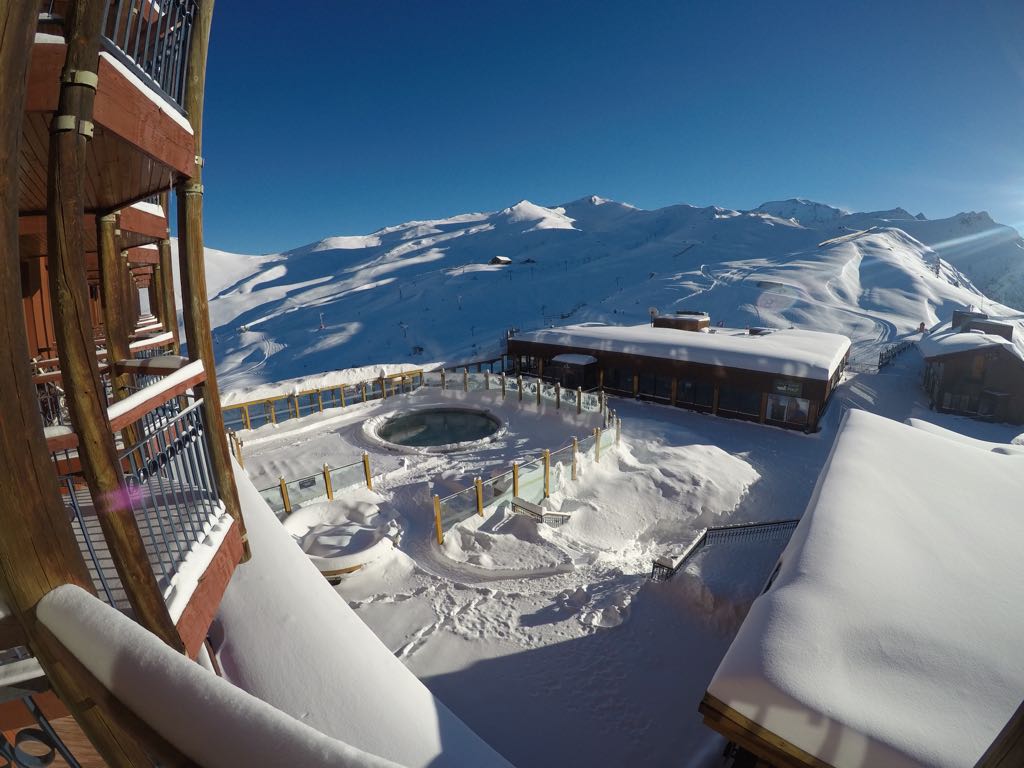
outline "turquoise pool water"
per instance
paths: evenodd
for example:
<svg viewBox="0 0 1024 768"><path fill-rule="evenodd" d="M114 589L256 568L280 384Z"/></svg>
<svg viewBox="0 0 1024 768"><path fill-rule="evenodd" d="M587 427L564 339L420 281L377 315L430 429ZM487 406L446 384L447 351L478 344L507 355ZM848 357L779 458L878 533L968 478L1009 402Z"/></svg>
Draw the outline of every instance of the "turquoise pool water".
<svg viewBox="0 0 1024 768"><path fill-rule="evenodd" d="M389 442L412 447L432 447L480 440L492 435L500 429L502 423L485 412L460 409L435 408L396 415L386 420L377 430L378 437Z"/></svg>

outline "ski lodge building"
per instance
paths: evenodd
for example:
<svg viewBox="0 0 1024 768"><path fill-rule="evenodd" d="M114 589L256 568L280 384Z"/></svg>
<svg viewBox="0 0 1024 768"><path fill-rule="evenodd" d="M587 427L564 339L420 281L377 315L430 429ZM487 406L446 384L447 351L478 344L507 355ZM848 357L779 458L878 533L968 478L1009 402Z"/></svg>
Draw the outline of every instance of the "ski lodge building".
<svg viewBox="0 0 1024 768"><path fill-rule="evenodd" d="M935 408L943 412L955 413L998 422L1024 424L1024 334L1015 322L1000 320L979 312L955 311L950 323L941 326L923 337L917 345L926 363L923 384Z"/></svg>
<svg viewBox="0 0 1024 768"><path fill-rule="evenodd" d="M656 317L651 325L625 327L588 324L523 333L508 339L508 352L517 371L556 381L567 387L598 388L614 393L709 413L795 429L814 431L844 369L851 341L842 335L795 329L733 329L710 327L706 314Z"/></svg>
<svg viewBox="0 0 1024 768"><path fill-rule="evenodd" d="M914 419L907 425L855 409L847 414L803 516L714 675L699 706L705 723L731 742L736 765L782 768L924 768L1008 768L1021 765L1024 757L1024 655L1020 651L1024 612L1019 609L1024 579L1019 543L1024 537L1020 501L1024 496L1024 447L981 442Z"/></svg>

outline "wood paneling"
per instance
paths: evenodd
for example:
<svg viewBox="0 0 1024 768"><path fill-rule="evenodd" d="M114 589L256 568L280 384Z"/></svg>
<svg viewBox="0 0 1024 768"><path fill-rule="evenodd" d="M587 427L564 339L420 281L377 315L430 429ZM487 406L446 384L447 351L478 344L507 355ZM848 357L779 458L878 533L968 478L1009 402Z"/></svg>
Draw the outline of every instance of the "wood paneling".
<svg viewBox="0 0 1024 768"><path fill-rule="evenodd" d="M242 542L238 525L232 524L212 561L200 579L197 587L177 624L178 630L189 656L195 659L206 637L210 626L217 613L221 600L233 573L243 554Z"/></svg>

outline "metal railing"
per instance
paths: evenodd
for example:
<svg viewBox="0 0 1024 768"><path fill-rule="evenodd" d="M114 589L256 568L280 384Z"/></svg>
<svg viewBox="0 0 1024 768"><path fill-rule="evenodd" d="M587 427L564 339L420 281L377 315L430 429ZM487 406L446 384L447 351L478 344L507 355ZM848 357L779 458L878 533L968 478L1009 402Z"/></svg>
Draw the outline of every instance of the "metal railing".
<svg viewBox="0 0 1024 768"><path fill-rule="evenodd" d="M894 359L906 350L915 345L915 342L911 340L906 340L897 344L891 345L882 350L879 354L878 363L878 368L880 369L888 365Z"/></svg>
<svg viewBox="0 0 1024 768"><path fill-rule="evenodd" d="M703 530L699 536L678 556L661 556L653 562L650 579L657 582L669 580L699 551L710 544L722 541L742 540L747 541L767 541L779 539L785 534L789 534L796 528L799 519L784 520L710 527Z"/></svg>
<svg viewBox="0 0 1024 768"><path fill-rule="evenodd" d="M123 63L129 66L149 84L180 109L184 102L189 47L197 10L197 0L107 0L102 25L105 48Z"/></svg>
<svg viewBox="0 0 1024 768"><path fill-rule="evenodd" d="M337 492L354 486L363 485L372 491L373 483L368 453L364 453L360 460L337 467L330 467L325 464L319 473L288 481L281 477L276 485L259 490L260 494L275 513L291 514L297 506L320 498L334 499Z"/></svg>

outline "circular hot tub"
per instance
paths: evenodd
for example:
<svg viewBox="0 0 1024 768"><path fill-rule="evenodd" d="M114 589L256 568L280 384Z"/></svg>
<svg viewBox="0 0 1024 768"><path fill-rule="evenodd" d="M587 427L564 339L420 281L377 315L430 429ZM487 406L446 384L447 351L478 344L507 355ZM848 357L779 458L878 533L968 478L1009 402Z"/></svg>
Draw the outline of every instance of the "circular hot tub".
<svg viewBox="0 0 1024 768"><path fill-rule="evenodd" d="M369 437L390 447L420 452L446 452L458 450L490 440L503 431L502 421L489 412L481 409L443 406L394 413L369 419L364 424L364 431Z"/></svg>

